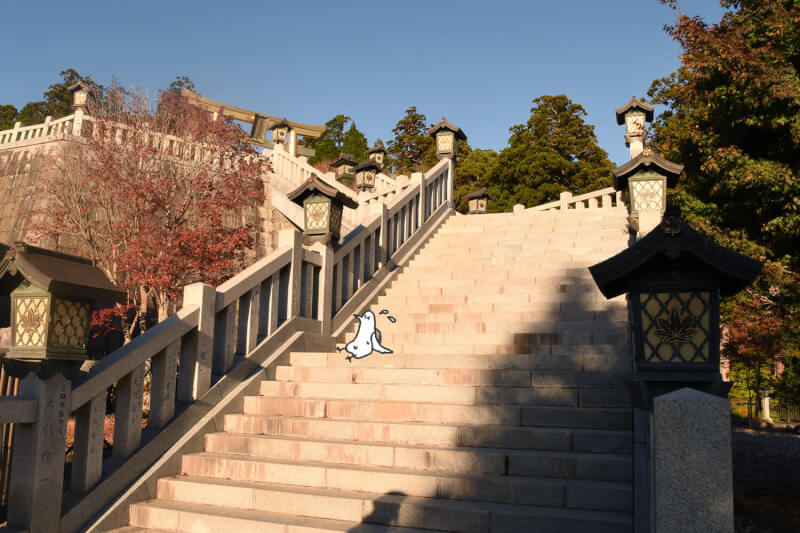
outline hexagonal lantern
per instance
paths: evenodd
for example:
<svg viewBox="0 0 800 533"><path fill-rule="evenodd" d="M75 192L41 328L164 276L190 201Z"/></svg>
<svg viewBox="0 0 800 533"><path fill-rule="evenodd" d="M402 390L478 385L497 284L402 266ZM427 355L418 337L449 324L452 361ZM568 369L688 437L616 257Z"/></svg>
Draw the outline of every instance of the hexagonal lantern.
<svg viewBox="0 0 800 533"><path fill-rule="evenodd" d="M273 142L280 143L286 142L290 126L287 120L285 118L271 125L269 129L272 131L272 138Z"/></svg>
<svg viewBox="0 0 800 533"><path fill-rule="evenodd" d="M382 168L384 164L385 158L386 150L382 144L376 144L373 148L367 151L366 153L369 158L374 161Z"/></svg>
<svg viewBox="0 0 800 533"><path fill-rule="evenodd" d="M360 163L354 168L356 175L356 188L360 191L373 190L375 186L376 174L381 171L379 164L375 161L369 158L368 160Z"/></svg>
<svg viewBox="0 0 800 533"><path fill-rule="evenodd" d="M466 140L467 136L460 128L451 124L443 117L440 122L427 131L427 135L434 137L436 142L436 157L441 160L447 158L457 160L457 140Z"/></svg>
<svg viewBox="0 0 800 533"><path fill-rule="evenodd" d="M632 229L643 236L653 229L660 221L666 209L666 191L677 184L678 178L683 169L683 165L671 162L658 156L649 149L644 149L641 153L627 163L616 168L612 171L614 178L614 186L616 190L623 190L628 189L629 193Z"/></svg>
<svg viewBox="0 0 800 533"><path fill-rule="evenodd" d="M719 360L720 335L719 318L719 297L736 294L752 283L761 271L762 263L721 246L693 229L675 213L668 213L664 220L645 237L629 248L589 269L600 291L609 299L627 292L633 328L635 381L661 384L669 388L672 384L705 383L707 387L720 387Z"/></svg>
<svg viewBox="0 0 800 533"><path fill-rule="evenodd" d="M314 241L328 242L331 238L338 240L340 236L343 208L345 206L355 210L359 204L334 187L325 183L314 174L307 181L287 195L290 200L304 207L304 235L308 237L307 242Z"/></svg>
<svg viewBox="0 0 800 533"><path fill-rule="evenodd" d="M126 294L111 283L100 269L96 267L87 259L31 246L18 242L11 245L0 244L0 251L3 257L0 263L0 298L9 311L0 313L0 327L11 326L12 344L6 358L27 360L85 360L87 356L87 344L92 311L97 307L108 307L119 301L124 301Z"/></svg>
<svg viewBox="0 0 800 533"><path fill-rule="evenodd" d="M486 187L484 187L472 191L463 197L468 201L469 210L469 214L485 214L489 200L493 199Z"/></svg>
<svg viewBox="0 0 800 533"><path fill-rule="evenodd" d="M626 130L625 141L631 152L631 159L635 158L644 149L643 145L646 133L645 124L653 121L654 111L654 107L640 101L635 97L633 97L627 104L616 110L616 118L619 125L625 124Z"/></svg>
<svg viewBox="0 0 800 533"><path fill-rule="evenodd" d="M330 166L335 169L337 182L338 181L352 187L355 178L354 171L354 167L359 163L351 154L340 153L340 155Z"/></svg>

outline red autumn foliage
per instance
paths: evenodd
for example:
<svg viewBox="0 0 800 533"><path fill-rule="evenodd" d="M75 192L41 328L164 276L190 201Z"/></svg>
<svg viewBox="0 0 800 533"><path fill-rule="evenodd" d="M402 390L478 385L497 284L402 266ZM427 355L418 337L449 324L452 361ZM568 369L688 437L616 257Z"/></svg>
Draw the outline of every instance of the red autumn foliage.
<svg viewBox="0 0 800 533"><path fill-rule="evenodd" d="M183 285L198 281L217 284L242 268L258 227L257 209L264 201L263 171L265 163L246 141L247 135L232 121L222 118L216 120L175 92L162 92L154 109L142 95L131 94L115 85L90 97L91 132L79 138L68 138L51 158L38 188L45 208L33 217L40 237L70 242L102 268L111 280L128 291L128 303L95 315L96 325L108 327L114 317L122 317L127 340L138 325L144 328L148 300L155 304L160 320L177 304Z"/></svg>

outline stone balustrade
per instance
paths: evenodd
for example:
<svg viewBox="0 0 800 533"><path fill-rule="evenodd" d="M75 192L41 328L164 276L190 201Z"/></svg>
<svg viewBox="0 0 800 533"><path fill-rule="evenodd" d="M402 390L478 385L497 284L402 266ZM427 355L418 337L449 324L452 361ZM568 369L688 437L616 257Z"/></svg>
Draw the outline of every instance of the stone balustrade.
<svg viewBox="0 0 800 533"><path fill-rule="evenodd" d="M617 191L612 187L606 188L576 196L568 191L561 192L559 200L535 206L527 209L520 204L514 205L514 213L546 211L575 209L618 208L627 208L623 201L621 191Z"/></svg>

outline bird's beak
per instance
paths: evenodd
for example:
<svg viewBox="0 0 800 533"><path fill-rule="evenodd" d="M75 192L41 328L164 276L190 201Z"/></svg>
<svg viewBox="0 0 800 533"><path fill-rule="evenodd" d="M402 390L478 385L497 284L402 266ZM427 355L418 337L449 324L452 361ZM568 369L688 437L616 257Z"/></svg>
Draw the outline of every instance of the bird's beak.
<svg viewBox="0 0 800 533"><path fill-rule="evenodd" d="M356 314L352 315L356 318L362 318L358 315Z"/></svg>

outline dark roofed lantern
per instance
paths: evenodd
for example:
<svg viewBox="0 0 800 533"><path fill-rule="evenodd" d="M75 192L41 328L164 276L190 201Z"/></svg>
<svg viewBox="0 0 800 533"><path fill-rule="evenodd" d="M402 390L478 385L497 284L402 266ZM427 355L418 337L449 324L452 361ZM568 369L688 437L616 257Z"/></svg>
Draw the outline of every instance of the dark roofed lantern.
<svg viewBox="0 0 800 533"><path fill-rule="evenodd" d="M614 178L614 186L616 190L628 190L629 194L631 217L631 226L633 230L639 232L640 237L646 234L659 223L666 209L666 190L675 186L684 166L659 157L648 148L627 163L616 168L612 171Z"/></svg>
<svg viewBox="0 0 800 533"><path fill-rule="evenodd" d="M380 167L378 163L371 159L358 164L354 169L356 176L356 188L360 191L373 190L375 187L376 174L380 171Z"/></svg>
<svg viewBox="0 0 800 533"><path fill-rule="evenodd" d="M272 132L272 138L273 142L280 143L286 143L290 127L288 122L285 118L273 124L270 128Z"/></svg>
<svg viewBox="0 0 800 533"><path fill-rule="evenodd" d="M355 180L354 169L358 162L351 154L341 153L340 155L330 166L335 169L336 177L337 181L352 187L354 180Z"/></svg>
<svg viewBox="0 0 800 533"><path fill-rule="evenodd" d="M264 143L266 139L266 134L268 122L268 117L259 114L255 114L253 119L253 123L251 129L250 139L259 143Z"/></svg>
<svg viewBox="0 0 800 533"><path fill-rule="evenodd" d="M460 128L451 124L443 117L440 122L431 128L427 133L427 135L434 137L436 142L436 157L441 160L447 158L457 160L457 140L466 140L467 136Z"/></svg>
<svg viewBox="0 0 800 533"><path fill-rule="evenodd" d="M683 222L678 213L668 213L657 227L629 248L589 269L600 291L609 299L628 293L632 321L635 370L633 388L649 400L655 392L663 393L688 384L711 393L727 393L727 387L721 383L719 372L720 329L719 320L719 298L739 292L752 283L761 271L762 263L719 245Z"/></svg>
<svg viewBox="0 0 800 533"><path fill-rule="evenodd" d="M374 147L366 152L367 156L378 164L382 168L384 166L386 150L382 144L376 144Z"/></svg>
<svg viewBox="0 0 800 533"><path fill-rule="evenodd" d="M0 244L2 259L0 263L0 294L9 312L0 313L0 327L11 327L11 347L6 357L13 359L30 360L73 360L82 361L87 359L87 345L92 311L98 307L109 307L115 303L125 300L126 294L111 283L100 269L92 265L90 260L31 246L18 242L11 245Z"/></svg>
<svg viewBox="0 0 800 533"><path fill-rule="evenodd" d="M301 185L287 195L290 200L304 207L304 233L307 242L318 241L326 243L332 238L338 240L340 236L343 207L356 208L359 204L334 187L327 184L314 174Z"/></svg>
<svg viewBox="0 0 800 533"><path fill-rule="evenodd" d="M487 188L483 187L472 191L464 196L464 200L468 200L469 214L482 214L486 213L488 201L493 199Z"/></svg>

